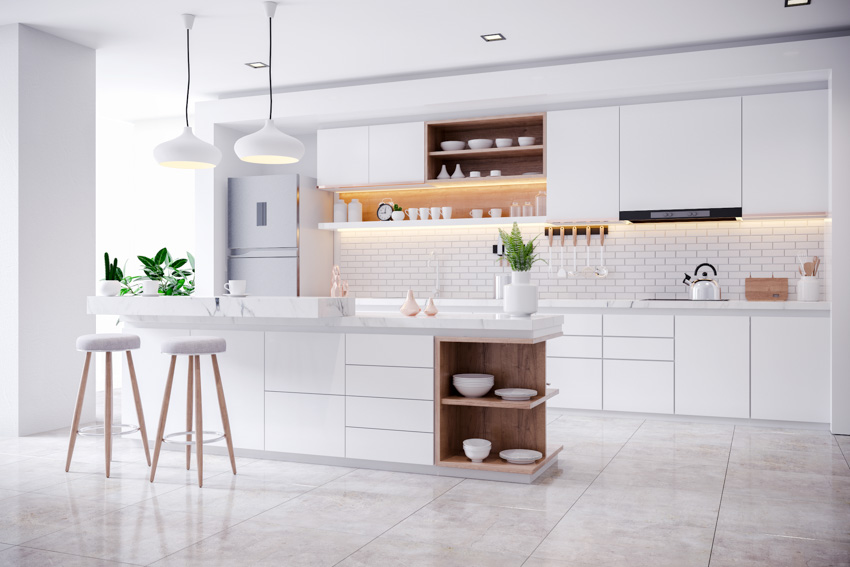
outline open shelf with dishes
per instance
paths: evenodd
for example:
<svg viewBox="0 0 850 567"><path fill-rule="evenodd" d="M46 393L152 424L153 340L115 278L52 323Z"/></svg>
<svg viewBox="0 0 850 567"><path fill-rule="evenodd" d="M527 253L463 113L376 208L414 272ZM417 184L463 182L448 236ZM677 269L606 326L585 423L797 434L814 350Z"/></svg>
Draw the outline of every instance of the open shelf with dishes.
<svg viewBox="0 0 850 567"><path fill-rule="evenodd" d="M435 422L435 453L437 466L526 474L534 474L549 463L563 447L546 444L546 401L558 393L556 389L546 389L546 373L545 338L536 341L508 339L451 337L436 339L435 382ZM536 390L538 394L526 401L505 401L492 395L481 398L465 398L453 387L453 375L471 372L491 374L494 382L493 391L504 388L523 388ZM485 439L492 444L489 456L479 463L473 462L464 455L463 441L470 438ZM513 464L499 457L499 452L509 449L526 449L540 452L543 456L531 464Z"/></svg>

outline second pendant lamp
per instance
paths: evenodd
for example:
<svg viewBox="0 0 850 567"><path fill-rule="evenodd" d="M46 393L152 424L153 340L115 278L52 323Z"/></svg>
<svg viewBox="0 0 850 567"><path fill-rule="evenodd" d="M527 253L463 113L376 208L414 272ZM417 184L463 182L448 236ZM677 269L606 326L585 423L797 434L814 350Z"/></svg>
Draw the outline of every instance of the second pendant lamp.
<svg viewBox="0 0 850 567"><path fill-rule="evenodd" d="M298 162L304 156L305 148L301 141L280 131L275 125L272 119L272 107L273 103L272 90L272 23L277 4L269 1L263 3L269 20L269 59L268 64L269 86L269 115L264 125L259 131L241 138L235 143L234 148L237 155L242 161L261 164L289 164Z"/></svg>

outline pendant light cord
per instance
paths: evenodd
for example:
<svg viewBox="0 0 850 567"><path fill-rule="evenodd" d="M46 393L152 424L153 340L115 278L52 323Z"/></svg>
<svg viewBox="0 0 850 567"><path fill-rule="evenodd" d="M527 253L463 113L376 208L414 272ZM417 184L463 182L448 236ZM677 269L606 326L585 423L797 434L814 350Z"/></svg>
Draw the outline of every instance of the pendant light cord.
<svg viewBox="0 0 850 567"><path fill-rule="evenodd" d="M269 68L268 72L269 78L269 95L270 99L269 108L269 118L271 121L272 117L273 98L272 95L272 20L271 16L269 19Z"/></svg>
<svg viewBox="0 0 850 567"><path fill-rule="evenodd" d="M187 27L186 33L187 49L187 89L186 93L185 114L185 121L186 127L189 127L188 115L189 97L191 78L190 53L190 46L189 35L190 31Z"/></svg>

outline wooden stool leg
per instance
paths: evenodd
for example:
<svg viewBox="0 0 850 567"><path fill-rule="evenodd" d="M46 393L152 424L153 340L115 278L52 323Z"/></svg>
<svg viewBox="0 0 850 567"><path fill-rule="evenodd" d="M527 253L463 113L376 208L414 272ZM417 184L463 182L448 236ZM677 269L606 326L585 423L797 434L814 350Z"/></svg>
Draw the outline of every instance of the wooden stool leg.
<svg viewBox="0 0 850 567"><path fill-rule="evenodd" d="M233 474L236 475L236 467L232 439L230 429L229 421L220 373L217 361L217 357L214 353L211 357L215 376L215 380L223 427L227 446L230 458Z"/></svg>
<svg viewBox="0 0 850 567"><path fill-rule="evenodd" d="M195 443L197 459L199 488L203 486L203 431L202 408L202 401L200 363L200 356L195 356L195 412L196 416L195 433Z"/></svg>
<svg viewBox="0 0 850 567"><path fill-rule="evenodd" d="M193 409L192 409L194 401L193 394L193 357L189 355L188 360L187 400L186 405L186 431L192 432L193 428ZM186 445L186 469L190 471L191 459L191 445ZM192 438L191 432L186 437L186 442L191 442Z"/></svg>
<svg viewBox="0 0 850 567"><path fill-rule="evenodd" d="M176 363L176 356L172 356L166 384L160 416L154 453L151 471L150 482L154 481L157 464L163 440L164 431L166 424L167 414L170 398L175 367Z"/></svg>
<svg viewBox="0 0 850 567"><path fill-rule="evenodd" d="M129 372L130 380L132 388L142 442L148 466L151 466L151 460L146 429L140 395L133 362L131 351L127 350L126 355Z"/></svg>
<svg viewBox="0 0 850 567"><path fill-rule="evenodd" d="M69 470L78 430L81 416L81 412L84 400L85 392L92 353L87 351L81 378L74 414L72 420L67 458L65 471L68 472Z"/></svg>
<svg viewBox="0 0 850 567"><path fill-rule="evenodd" d="M113 398L112 369L112 352L105 352L105 359L106 388L105 397L105 418L104 427L105 449L106 477L110 478L110 468L112 457L112 433L113 411L112 396Z"/></svg>

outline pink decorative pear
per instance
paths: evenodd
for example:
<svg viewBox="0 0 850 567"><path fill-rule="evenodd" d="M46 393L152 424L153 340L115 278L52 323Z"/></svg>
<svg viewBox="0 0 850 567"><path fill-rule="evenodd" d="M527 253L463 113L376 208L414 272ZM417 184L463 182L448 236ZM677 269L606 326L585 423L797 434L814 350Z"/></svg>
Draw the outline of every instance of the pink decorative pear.
<svg viewBox="0 0 850 567"><path fill-rule="evenodd" d="M433 297L429 297L425 306L424 311L425 314L430 317L434 317L438 312L438 310L434 303Z"/></svg>
<svg viewBox="0 0 850 567"><path fill-rule="evenodd" d="M400 310L401 313L407 316L416 316L421 310L419 306L414 297L412 290L409 290L405 301Z"/></svg>

